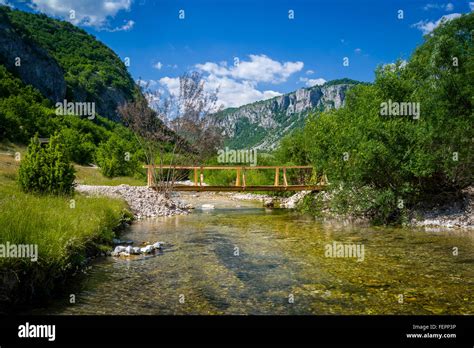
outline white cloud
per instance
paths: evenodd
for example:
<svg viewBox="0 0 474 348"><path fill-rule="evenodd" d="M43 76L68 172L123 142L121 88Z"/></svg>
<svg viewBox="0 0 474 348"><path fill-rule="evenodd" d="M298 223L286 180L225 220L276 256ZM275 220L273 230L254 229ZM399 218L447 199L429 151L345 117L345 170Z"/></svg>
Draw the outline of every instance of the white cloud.
<svg viewBox="0 0 474 348"><path fill-rule="evenodd" d="M147 87L151 88L157 86L159 82L155 80L151 79L149 80L145 80L139 79L135 81L139 86L143 87Z"/></svg>
<svg viewBox="0 0 474 348"><path fill-rule="evenodd" d="M427 4L422 8L426 11L433 10L440 10L451 11L454 9L454 5L450 2L448 3L444 4L437 4L429 3Z"/></svg>
<svg viewBox="0 0 474 348"><path fill-rule="evenodd" d="M107 31L112 32L123 31L127 31L131 30L134 26L135 22L133 20L129 20L124 22L126 23L125 24L119 27L113 28L115 29L106 29Z"/></svg>
<svg viewBox="0 0 474 348"><path fill-rule="evenodd" d="M205 78L207 88L211 91L218 90L218 103L223 105L225 107L236 107L257 101L271 98L282 94L272 90L267 90L261 91L257 89L255 83L247 80L241 81L237 81L228 77L221 77L211 74Z"/></svg>
<svg viewBox="0 0 474 348"><path fill-rule="evenodd" d="M474 11L474 2L469 2L469 6L471 11Z"/></svg>
<svg viewBox="0 0 474 348"><path fill-rule="evenodd" d="M218 104L227 107L236 107L257 101L271 98L282 94L273 90L262 90L258 88L258 83L271 83L276 84L284 82L293 74L303 69L304 63L299 61L293 62L280 62L272 59L265 55L249 55L249 60L240 62L234 65L229 65L226 61L218 62L208 62L194 65L203 75L205 87L208 91L213 91L218 90ZM165 87L171 93L176 95L179 91L179 78L165 77L159 80L160 84Z"/></svg>
<svg viewBox="0 0 474 348"><path fill-rule="evenodd" d="M158 70L162 70L161 69L163 66L164 65L160 62L158 62L152 66L154 67L154 68Z"/></svg>
<svg viewBox="0 0 474 348"><path fill-rule="evenodd" d="M224 76L218 76L214 74L210 74L203 77L205 84L205 89L210 92L218 91L217 95L218 99L217 104L226 107L236 107L257 101L271 98L282 94L281 93L270 90L261 91L257 89L255 83L248 81L238 81L232 78ZM179 77L172 78L168 77L164 77L159 80L160 84L165 87L168 92L177 96L179 92Z"/></svg>
<svg viewBox="0 0 474 348"><path fill-rule="evenodd" d="M277 84L287 81L290 76L303 69L304 63L299 61L293 62L289 61L285 62L280 62L272 59L265 55L249 55L249 60L240 61L238 64L230 65L226 62L208 62L194 65L203 75L205 87L208 91L213 91L218 90L218 104L227 107L236 107L257 101L271 98L282 94L281 93L270 89L262 90L258 88L258 83L268 83ZM169 92L176 95L179 91L179 77L163 77L159 81Z"/></svg>
<svg viewBox="0 0 474 348"><path fill-rule="evenodd" d="M302 82L304 82L307 87L312 87L318 85L323 85L326 81L325 79L321 78L314 79L310 79L305 77L300 77L299 81Z"/></svg>
<svg viewBox="0 0 474 348"><path fill-rule="evenodd" d="M311 75L315 73L315 71L310 69L311 70L307 70L306 73L307 75Z"/></svg>
<svg viewBox="0 0 474 348"><path fill-rule="evenodd" d="M196 67L200 70L218 76L228 76L236 79L247 80L255 82L268 82L276 84L287 81L288 78L293 74L302 70L304 66L304 63L299 61L293 62L285 62L281 63L270 58L265 55L249 55L250 61L241 61L237 64L230 67L224 62L218 64L211 62L207 62L203 64L197 64Z"/></svg>
<svg viewBox="0 0 474 348"><path fill-rule="evenodd" d="M433 30L444 23L454 19L457 18L461 17L461 13L454 13L443 16L435 22L426 20L419 21L411 26L414 27L422 31L424 35L431 33Z"/></svg>
<svg viewBox="0 0 474 348"><path fill-rule="evenodd" d="M178 95L179 93L179 85L180 87L179 77L172 78L168 77L164 77L159 80L159 83L166 88L168 92L174 95Z"/></svg>
<svg viewBox="0 0 474 348"><path fill-rule="evenodd" d="M61 18L69 21L76 25L81 25L93 27L99 29L103 29L107 27L109 19L115 17L117 13L124 10L126 11L131 10L132 0L51 0L30 0L30 7L38 11L52 16ZM130 21L124 26L131 28L135 22ZM70 18L73 12L75 18Z"/></svg>
<svg viewBox="0 0 474 348"><path fill-rule="evenodd" d="M357 48L353 51L356 53L358 53L358 54L362 52L362 49L361 48Z"/></svg>

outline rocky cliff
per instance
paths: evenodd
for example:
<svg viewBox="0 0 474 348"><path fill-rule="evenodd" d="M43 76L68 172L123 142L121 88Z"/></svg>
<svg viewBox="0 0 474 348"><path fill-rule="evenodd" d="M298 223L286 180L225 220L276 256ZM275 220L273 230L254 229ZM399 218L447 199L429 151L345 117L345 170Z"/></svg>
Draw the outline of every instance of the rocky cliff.
<svg viewBox="0 0 474 348"><path fill-rule="evenodd" d="M121 104L134 98L136 91L135 83L121 60L111 49L83 30L67 22L50 18L45 15L28 13L16 10L12 10L5 6L0 6L0 64L5 66L12 74L18 77L26 84L31 85L40 91L45 97L54 102L66 99L73 102L94 102L98 114L113 120L118 120L116 109ZM17 57L22 60L19 66Z"/></svg>
<svg viewBox="0 0 474 348"><path fill-rule="evenodd" d="M56 61L43 49L30 40L20 35L11 24L5 13L0 12L0 64L3 64L10 71L21 79L25 84L29 84L35 87L47 98L54 102L64 99L66 92L66 83L64 77L64 72Z"/></svg>
<svg viewBox="0 0 474 348"><path fill-rule="evenodd" d="M264 150L271 150L277 146L280 139L294 129L302 127L306 118L311 112L320 111L341 107L344 103L347 90L360 82L347 79L329 81L325 85L305 88L270 99L249 104L236 108L230 108L218 113L214 117L219 127L223 129L225 135L228 139L227 145L237 148L255 147Z"/></svg>

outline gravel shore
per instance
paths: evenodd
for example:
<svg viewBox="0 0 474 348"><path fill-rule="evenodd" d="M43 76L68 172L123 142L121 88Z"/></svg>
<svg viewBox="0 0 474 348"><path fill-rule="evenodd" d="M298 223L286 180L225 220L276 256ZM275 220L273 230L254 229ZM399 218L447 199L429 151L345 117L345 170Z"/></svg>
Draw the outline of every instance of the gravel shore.
<svg viewBox="0 0 474 348"><path fill-rule="evenodd" d="M462 191L460 196L452 199L451 201L440 204L434 207L422 208L412 211L410 224L414 226L427 227L470 228L474 230L474 186L470 186Z"/></svg>
<svg viewBox="0 0 474 348"><path fill-rule="evenodd" d="M99 195L116 198L123 198L128 204L135 217L139 219L141 218L178 215L187 214L191 206L182 202L177 199L166 198L163 194L157 192L150 188L143 186L131 186L127 185L111 186L76 185L75 191L89 195Z"/></svg>

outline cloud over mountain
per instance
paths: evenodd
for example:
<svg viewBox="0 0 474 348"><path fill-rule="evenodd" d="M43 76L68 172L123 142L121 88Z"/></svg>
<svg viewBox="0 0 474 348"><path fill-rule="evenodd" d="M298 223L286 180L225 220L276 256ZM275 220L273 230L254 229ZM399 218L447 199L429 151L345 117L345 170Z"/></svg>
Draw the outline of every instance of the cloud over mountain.
<svg viewBox="0 0 474 348"><path fill-rule="evenodd" d="M109 19L114 17L121 11L130 11L133 0L83 0L79 1L75 0L30 0L29 6L35 10L52 16L67 20L76 25L81 25L93 27L97 29L107 29ZM109 29L110 31L129 30L133 27L134 22L129 20L122 27L118 27L114 29Z"/></svg>
<svg viewBox="0 0 474 348"><path fill-rule="evenodd" d="M200 64L196 64L195 68L202 73L206 88L210 91L218 90L218 103L226 107L236 107L257 101L271 98L282 94L271 89L265 90L258 89L258 84L262 83L273 84L279 84L287 81L289 77L303 69L304 63L300 61L293 62L289 61L284 62L280 62L262 54L260 55L250 54L248 60L235 60L233 65L230 65L226 62L207 62ZM167 88L170 93L177 93L179 86L179 77L164 77L160 79L160 83Z"/></svg>

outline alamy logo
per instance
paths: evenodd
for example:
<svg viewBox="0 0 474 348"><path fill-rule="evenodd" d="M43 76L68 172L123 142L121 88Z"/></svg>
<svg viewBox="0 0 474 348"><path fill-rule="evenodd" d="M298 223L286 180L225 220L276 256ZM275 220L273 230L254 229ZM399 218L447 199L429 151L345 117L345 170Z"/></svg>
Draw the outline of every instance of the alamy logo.
<svg viewBox="0 0 474 348"><path fill-rule="evenodd" d="M218 163L247 163L251 166L256 166L257 162L257 149L243 150L244 149L238 150L232 150L227 147L224 149L218 149L218 157L217 159Z"/></svg>
<svg viewBox="0 0 474 348"><path fill-rule="evenodd" d="M357 258L357 261L364 261L365 255L365 249L363 244L348 244L340 243L335 241L331 244L325 244L325 256L333 258Z"/></svg>
<svg viewBox="0 0 474 348"><path fill-rule="evenodd" d="M10 244L10 242L6 242L6 244L0 244L0 258L29 258L32 262L36 262L38 259L38 244Z"/></svg>
<svg viewBox="0 0 474 348"><path fill-rule="evenodd" d="M396 102L389 99L388 102L382 102L380 105L380 116L411 116L415 119L419 119L420 115L420 102Z"/></svg>
<svg viewBox="0 0 474 348"><path fill-rule="evenodd" d="M55 104L56 110L56 115L74 115L84 117L86 117L91 120L95 118L95 102L68 102L66 99L62 102L58 102Z"/></svg>
<svg viewBox="0 0 474 348"><path fill-rule="evenodd" d="M23 338L48 338L48 341L55 341L55 325L41 325L29 324L29 322L24 323L26 324L18 326L18 337Z"/></svg>

